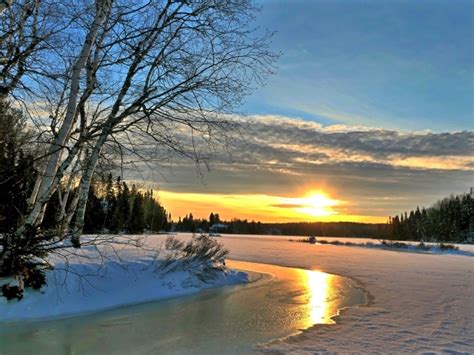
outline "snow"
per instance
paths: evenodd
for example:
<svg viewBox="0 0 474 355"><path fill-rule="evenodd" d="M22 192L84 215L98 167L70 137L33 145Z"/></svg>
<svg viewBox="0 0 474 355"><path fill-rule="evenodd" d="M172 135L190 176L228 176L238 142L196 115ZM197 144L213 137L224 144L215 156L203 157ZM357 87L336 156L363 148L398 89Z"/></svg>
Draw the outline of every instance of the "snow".
<svg viewBox="0 0 474 355"><path fill-rule="evenodd" d="M317 270L348 277L354 280L370 294L371 301L369 305L342 310L333 325L318 325L290 338L277 340L259 347L261 352L309 354L321 352L360 353L381 353L434 352L471 353L474 348L474 257L466 255L446 254L424 254L368 248L290 242L288 237L224 236L218 239L231 251L230 259ZM187 294L209 287L245 281L246 275L236 272L230 272L211 285L203 285L184 272L161 276L153 266L153 255L146 251L140 252L132 248L125 248L118 253L123 262L114 257L106 261L100 276L91 277L94 288L85 283L82 290L78 279L67 277L67 290L60 286L64 275L58 261L54 274L60 284L47 287L44 294L33 297L27 296L20 302L7 305L1 300L0 309L2 320L62 316L74 313L95 311L105 308ZM91 258L73 262L75 269L84 272L93 271L101 263L93 250L82 250ZM157 235L146 238L146 246L157 248L167 236ZM461 246L461 250L473 252L473 246ZM178 238L188 239L190 234L179 234ZM350 239L336 238L342 241Z"/></svg>
<svg viewBox="0 0 474 355"><path fill-rule="evenodd" d="M54 271L48 272L47 277L48 285L39 292L27 289L21 301L7 301L4 297L0 297L0 309L1 321L34 320L52 318L58 318L104 310L121 306L146 302L196 293L205 288L248 282L246 273L230 270L221 275L211 283L203 283L186 271L178 271L163 275L157 268L156 250L161 247L162 238L158 244L156 238L149 242L150 238L143 238L146 249L140 249L135 246L122 243L125 237L115 243L102 245L97 248L87 247L75 251L74 255L69 255L69 264L67 265L62 257L53 257L52 261L55 265ZM0 278L0 285L12 280Z"/></svg>
<svg viewBox="0 0 474 355"><path fill-rule="evenodd" d="M380 241L374 240L366 242L352 241L346 241L347 237L342 241L336 238L331 238L332 240L328 240L320 237L317 242L320 244L328 244L350 246L354 247L371 248L402 252L406 252L428 254L448 254L457 255L474 256L474 251L466 250L467 245L457 244L451 244L458 249L448 249L447 247L443 248L438 243L427 243L399 241L395 241L401 243L400 246L392 246L389 244L384 244ZM291 239L291 241L299 241L296 239ZM388 243L392 243L393 241L389 241Z"/></svg>
<svg viewBox="0 0 474 355"><path fill-rule="evenodd" d="M372 302L369 306L345 309L337 318L335 325L318 325L297 336L273 342L262 347L262 351L287 353L310 354L321 352L361 353L452 352L471 353L474 348L474 258L469 256L444 254L422 254L363 248L290 242L284 237L271 238L265 237L258 238L223 236L222 241L231 251L231 259L274 264L316 270L349 277L359 282L371 296ZM461 248L470 251L472 246Z"/></svg>

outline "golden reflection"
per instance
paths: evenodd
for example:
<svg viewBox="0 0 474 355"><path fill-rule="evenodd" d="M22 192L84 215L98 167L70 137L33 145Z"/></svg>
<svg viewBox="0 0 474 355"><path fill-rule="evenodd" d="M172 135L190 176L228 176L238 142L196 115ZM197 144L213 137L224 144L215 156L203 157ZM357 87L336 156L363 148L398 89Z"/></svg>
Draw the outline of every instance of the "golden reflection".
<svg viewBox="0 0 474 355"><path fill-rule="evenodd" d="M308 291L308 295L309 299L308 303L309 309L308 321L311 325L325 323L331 323L332 310L330 306L330 302L332 294L332 275L327 274L319 271L315 271L305 270L306 284Z"/></svg>
<svg viewBox="0 0 474 355"><path fill-rule="evenodd" d="M318 271L307 270L296 268L291 268L272 265L230 260L226 260L226 264L232 268L248 271L257 273L250 277L256 280L255 276L261 273L271 275L272 284L274 288L270 291L265 291L266 295L269 299L278 300L281 302L279 312L287 312L286 317L286 322L292 322L295 329L305 329L317 324L330 324L335 322L330 318L336 314L340 306L340 298L337 294L339 289L339 282L337 276Z"/></svg>

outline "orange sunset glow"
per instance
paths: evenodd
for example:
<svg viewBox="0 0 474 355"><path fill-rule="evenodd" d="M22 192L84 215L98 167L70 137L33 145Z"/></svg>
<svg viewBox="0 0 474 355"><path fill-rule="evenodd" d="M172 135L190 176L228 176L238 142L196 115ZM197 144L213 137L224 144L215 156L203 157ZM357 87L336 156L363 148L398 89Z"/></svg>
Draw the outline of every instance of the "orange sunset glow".
<svg viewBox="0 0 474 355"><path fill-rule="evenodd" d="M386 221L386 216L368 216L351 213L350 202L337 199L322 191L310 191L302 196L288 197L260 194L215 194L193 193L181 193L169 191L160 191L158 195L160 200L172 215L173 221L190 213L196 218L207 218L211 212L218 212L222 219L229 220L235 218L266 222L318 222L329 222L344 221L382 223Z"/></svg>
<svg viewBox="0 0 474 355"><path fill-rule="evenodd" d="M299 198L292 198L286 199L290 205L295 203L298 205L295 210L303 214L304 214L316 217L323 217L338 214L332 207L339 205L342 202L340 201L329 198L325 193L319 192L311 192L307 197Z"/></svg>

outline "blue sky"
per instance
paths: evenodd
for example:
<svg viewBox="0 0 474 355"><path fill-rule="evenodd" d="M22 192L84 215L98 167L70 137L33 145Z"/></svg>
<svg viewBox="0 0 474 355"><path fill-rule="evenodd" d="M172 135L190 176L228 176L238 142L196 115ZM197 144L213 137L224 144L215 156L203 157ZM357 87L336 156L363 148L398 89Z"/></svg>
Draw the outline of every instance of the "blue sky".
<svg viewBox="0 0 474 355"><path fill-rule="evenodd" d="M243 109L248 114L272 114L313 120L326 125L338 123L412 131L429 129L436 132L466 130L474 129L473 117L474 85L473 66L473 24L474 2L458 0L454 1L402 1L274 0L261 0L262 10L257 19L257 24L263 28L277 31L273 40L273 49L282 53L275 75L269 79L268 84L249 98Z"/></svg>

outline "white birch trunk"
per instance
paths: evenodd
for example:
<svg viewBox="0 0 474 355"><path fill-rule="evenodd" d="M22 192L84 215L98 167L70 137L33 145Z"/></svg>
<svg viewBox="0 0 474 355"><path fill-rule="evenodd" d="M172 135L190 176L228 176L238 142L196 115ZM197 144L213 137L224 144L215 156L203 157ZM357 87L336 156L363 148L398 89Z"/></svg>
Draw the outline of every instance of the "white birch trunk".
<svg viewBox="0 0 474 355"><path fill-rule="evenodd" d="M34 215L28 217L29 222L41 223L43 208L47 201L44 198L55 180L64 148L68 141L71 130L75 122L76 117L77 105L81 72L85 65L89 56L98 31L104 22L111 7L111 0L96 0L96 14L91 28L87 34L79 56L73 66L71 81L71 88L69 93L66 114L62 125L49 150L49 157L46 165L41 175L41 179L37 180L32 194L29 200L32 206L32 212Z"/></svg>
<svg viewBox="0 0 474 355"><path fill-rule="evenodd" d="M80 236L83 230L85 213L87 205L88 197L91 181L99 159L101 150L109 135L109 130L107 129L102 131L101 135L97 141L90 156L87 160L85 168L83 172L78 191L78 198L77 205L75 209L74 227L71 239L72 244L76 246L80 246Z"/></svg>
<svg viewBox="0 0 474 355"><path fill-rule="evenodd" d="M68 207L68 203L70 199L73 188L74 180L78 177L79 171L78 167L81 161L81 153L79 153L75 163L68 178L65 189L65 194L60 200L61 209L56 218L56 221L58 225L58 233L60 236L64 236L66 232L66 229L70 222L72 217L69 217L71 209L74 211L75 207L77 204L77 193L72 195L72 200L69 204L69 209Z"/></svg>

